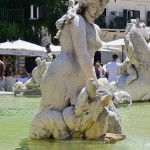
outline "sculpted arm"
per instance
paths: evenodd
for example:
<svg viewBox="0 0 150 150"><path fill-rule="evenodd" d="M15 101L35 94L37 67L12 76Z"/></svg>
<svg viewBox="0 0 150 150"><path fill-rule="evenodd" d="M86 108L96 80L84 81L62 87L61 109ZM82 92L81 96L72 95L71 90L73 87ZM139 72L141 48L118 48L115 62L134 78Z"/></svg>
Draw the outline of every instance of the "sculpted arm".
<svg viewBox="0 0 150 150"><path fill-rule="evenodd" d="M97 30L99 38L101 39L101 31L99 26L95 24L94 25L96 30Z"/></svg>
<svg viewBox="0 0 150 150"><path fill-rule="evenodd" d="M74 18L70 29L71 31L73 44L77 58L83 72L87 79L89 78L93 78L96 82L97 81L93 66L92 59L88 52L87 48L86 31L86 25L84 19L80 16L76 15L75 18Z"/></svg>
<svg viewBox="0 0 150 150"><path fill-rule="evenodd" d="M77 102L75 106L75 112L76 116L80 117L78 116L82 115L83 112L88 109L88 94L85 88L85 86L81 91L78 98Z"/></svg>

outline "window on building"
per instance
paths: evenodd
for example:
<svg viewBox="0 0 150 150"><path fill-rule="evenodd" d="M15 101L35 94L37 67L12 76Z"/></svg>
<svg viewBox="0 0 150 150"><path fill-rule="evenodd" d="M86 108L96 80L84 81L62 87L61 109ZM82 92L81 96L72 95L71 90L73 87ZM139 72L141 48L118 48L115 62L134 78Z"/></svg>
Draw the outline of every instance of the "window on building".
<svg viewBox="0 0 150 150"><path fill-rule="evenodd" d="M148 11L147 14L147 18L150 19L150 11Z"/></svg>
<svg viewBox="0 0 150 150"><path fill-rule="evenodd" d="M134 16L134 11L133 10L129 11L130 13L130 18L133 18Z"/></svg>
<svg viewBox="0 0 150 150"><path fill-rule="evenodd" d="M41 6L35 5L31 5L30 8L30 19L38 19L43 18L43 7Z"/></svg>
<svg viewBox="0 0 150 150"><path fill-rule="evenodd" d="M132 10L124 9L123 12L123 17L124 17L126 22L130 22L132 18L133 19L139 18L140 20L140 11L136 10Z"/></svg>
<svg viewBox="0 0 150 150"><path fill-rule="evenodd" d="M107 25L106 18L106 8L105 8L103 13L102 14L99 18L95 20L95 23L101 27L102 28L106 28L106 23Z"/></svg>
<svg viewBox="0 0 150 150"><path fill-rule="evenodd" d="M148 11L147 14L147 26L150 26L150 11Z"/></svg>
<svg viewBox="0 0 150 150"><path fill-rule="evenodd" d="M133 17L136 19L137 18L141 19L140 18L140 11L136 11L135 9Z"/></svg>
<svg viewBox="0 0 150 150"><path fill-rule="evenodd" d="M14 22L18 22L16 23L21 22L24 20L24 10L22 9L14 9L0 8L0 22L11 22L9 23Z"/></svg>

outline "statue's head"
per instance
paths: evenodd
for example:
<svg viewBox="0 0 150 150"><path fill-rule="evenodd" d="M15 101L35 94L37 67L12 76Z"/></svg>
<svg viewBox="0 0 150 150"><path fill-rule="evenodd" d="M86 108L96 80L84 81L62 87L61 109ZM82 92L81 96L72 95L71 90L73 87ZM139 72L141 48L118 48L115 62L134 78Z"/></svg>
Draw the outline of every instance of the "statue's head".
<svg viewBox="0 0 150 150"><path fill-rule="evenodd" d="M97 17L103 13L101 12L103 12L106 5L110 0L78 0L79 6L78 10L77 11L77 12L82 13L85 9L90 7L91 10L92 8L92 4L93 6L94 8L94 5L97 6L99 6L99 13Z"/></svg>
<svg viewBox="0 0 150 150"><path fill-rule="evenodd" d="M142 33L145 39L149 44L150 41L150 28L146 27L145 23L143 22L141 22L140 25L140 27L142 31Z"/></svg>
<svg viewBox="0 0 150 150"><path fill-rule="evenodd" d="M55 37L56 39L60 39L61 35L61 29L62 31L65 25L66 24L70 24L72 19L77 15L75 14L79 14L84 15L84 13L87 9L91 13L93 13L93 12L95 8L94 7L96 6L97 7L98 5L98 9L96 8L96 12L98 10L98 12L94 13L94 15L92 14L92 17L93 19L97 19L102 13L103 12L106 5L110 0L76 0L72 3L75 3L70 7L69 5L69 8L66 14L62 16L58 21L57 19L56 26L58 30L59 30L56 35ZM91 6L94 5L95 5L95 6Z"/></svg>
<svg viewBox="0 0 150 150"><path fill-rule="evenodd" d="M26 86L20 81L18 81L18 83L17 81L13 87L13 91L21 91L26 90Z"/></svg>
<svg viewBox="0 0 150 150"><path fill-rule="evenodd" d="M39 57L38 56L35 60L38 66L41 62L41 58Z"/></svg>
<svg viewBox="0 0 150 150"><path fill-rule="evenodd" d="M130 33L132 29L133 28L131 27L136 28L142 33L142 35L146 41L146 42L150 42L150 28L146 27L145 23L144 22L140 22L139 18L135 19L131 19L131 23L128 23L126 28L125 35L130 34Z"/></svg>
<svg viewBox="0 0 150 150"><path fill-rule="evenodd" d="M97 3L97 2L101 4L103 6L104 6L111 0L75 0L75 3L79 3L80 6L85 7L92 3Z"/></svg>
<svg viewBox="0 0 150 150"><path fill-rule="evenodd" d="M48 53L47 57L47 61L50 62L52 62L53 58L53 54L52 53Z"/></svg>

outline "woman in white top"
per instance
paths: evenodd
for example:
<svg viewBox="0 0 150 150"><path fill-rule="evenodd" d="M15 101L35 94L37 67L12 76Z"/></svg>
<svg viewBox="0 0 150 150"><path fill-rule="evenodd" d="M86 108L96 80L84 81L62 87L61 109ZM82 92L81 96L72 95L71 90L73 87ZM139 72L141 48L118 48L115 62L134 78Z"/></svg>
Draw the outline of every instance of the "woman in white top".
<svg viewBox="0 0 150 150"><path fill-rule="evenodd" d="M103 68L103 65L98 62L96 62L95 67L95 71L97 79L102 78L105 76L105 72Z"/></svg>

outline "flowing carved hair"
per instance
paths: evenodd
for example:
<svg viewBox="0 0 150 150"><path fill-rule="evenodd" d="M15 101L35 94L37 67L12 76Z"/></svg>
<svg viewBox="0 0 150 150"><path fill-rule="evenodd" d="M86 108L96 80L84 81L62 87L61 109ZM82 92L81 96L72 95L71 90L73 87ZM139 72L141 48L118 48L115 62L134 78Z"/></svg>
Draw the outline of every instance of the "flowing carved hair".
<svg viewBox="0 0 150 150"><path fill-rule="evenodd" d="M74 18L76 14L81 14L90 3L99 2L102 8L103 7L104 9L105 5L111 0L69 0L69 4L67 13L60 18L60 19L56 21L56 27L58 30L58 31L55 37L56 39L60 39L61 34L61 30L64 28L65 24L67 24L71 23L72 19Z"/></svg>

